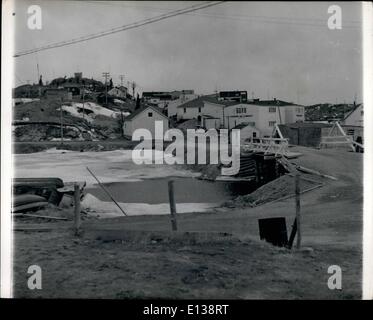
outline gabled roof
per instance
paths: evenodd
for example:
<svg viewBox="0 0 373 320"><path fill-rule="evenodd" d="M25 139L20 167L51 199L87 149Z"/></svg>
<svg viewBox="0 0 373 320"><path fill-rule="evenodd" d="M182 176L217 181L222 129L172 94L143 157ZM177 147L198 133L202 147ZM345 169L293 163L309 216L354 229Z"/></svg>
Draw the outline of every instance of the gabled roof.
<svg viewBox="0 0 373 320"><path fill-rule="evenodd" d="M288 102L276 99L270 100L264 100L256 99L250 100L244 101L246 102L241 101L221 100L217 98L216 94L202 96L178 106L178 108L192 108L203 107L205 101L207 102L226 107L242 104L260 106L266 107L271 106L298 106L292 102Z"/></svg>
<svg viewBox="0 0 373 320"><path fill-rule="evenodd" d="M355 112L360 106L363 107L363 104L361 103L359 104L357 104L353 110L352 110L346 115L345 116L343 120L345 120Z"/></svg>
<svg viewBox="0 0 373 320"><path fill-rule="evenodd" d="M163 115L162 109L159 108L154 106L148 105L145 106L145 107L135 110L133 113L124 119L124 121L130 121L135 118L135 117L148 109L152 109L154 111L158 113L164 117L168 119L168 118L164 113Z"/></svg>
<svg viewBox="0 0 373 320"><path fill-rule="evenodd" d="M291 102L287 102L282 100L275 99L271 100L263 100L256 99L248 101L248 104L252 104L260 106L300 106L299 104L295 104Z"/></svg>
<svg viewBox="0 0 373 320"><path fill-rule="evenodd" d="M256 127L251 125L247 123L241 123L239 124L232 129L241 129L246 127L250 127L259 131Z"/></svg>
<svg viewBox="0 0 373 320"><path fill-rule="evenodd" d="M210 97L215 96L215 94L211 94L213 95L209 95L201 96L192 100L190 100L186 102L185 103L178 106L177 108L194 108L203 107L204 103L204 101Z"/></svg>

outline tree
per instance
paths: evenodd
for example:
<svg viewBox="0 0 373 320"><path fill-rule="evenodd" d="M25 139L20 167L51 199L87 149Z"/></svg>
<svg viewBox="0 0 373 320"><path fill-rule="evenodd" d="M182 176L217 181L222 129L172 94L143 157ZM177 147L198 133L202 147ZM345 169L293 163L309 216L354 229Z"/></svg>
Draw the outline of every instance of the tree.
<svg viewBox="0 0 373 320"><path fill-rule="evenodd" d="M39 86L43 86L42 75L40 75L39 82Z"/></svg>
<svg viewBox="0 0 373 320"><path fill-rule="evenodd" d="M109 82L109 88L112 89L113 88L113 84L112 77Z"/></svg>

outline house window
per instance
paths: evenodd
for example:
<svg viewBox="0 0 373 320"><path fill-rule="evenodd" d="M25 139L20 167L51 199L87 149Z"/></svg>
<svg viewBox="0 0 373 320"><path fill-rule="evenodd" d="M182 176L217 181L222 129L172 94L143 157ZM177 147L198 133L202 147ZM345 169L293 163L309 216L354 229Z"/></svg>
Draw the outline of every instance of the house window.
<svg viewBox="0 0 373 320"><path fill-rule="evenodd" d="M269 107L269 112L272 113L276 112L276 107Z"/></svg>
<svg viewBox="0 0 373 320"><path fill-rule="evenodd" d="M236 108L236 114L246 113L246 108Z"/></svg>
<svg viewBox="0 0 373 320"><path fill-rule="evenodd" d="M183 112L186 113L186 108L185 109L184 107Z"/></svg>
<svg viewBox="0 0 373 320"><path fill-rule="evenodd" d="M153 115L153 113L152 112L148 112L148 117L152 117Z"/></svg>
<svg viewBox="0 0 373 320"><path fill-rule="evenodd" d="M255 132L253 132L253 138L256 138L257 137L257 133Z"/></svg>
<svg viewBox="0 0 373 320"><path fill-rule="evenodd" d="M271 127L275 126L276 122L277 121L269 121L269 126Z"/></svg>
<svg viewBox="0 0 373 320"><path fill-rule="evenodd" d="M201 113L201 107L199 107L198 110L199 113Z"/></svg>

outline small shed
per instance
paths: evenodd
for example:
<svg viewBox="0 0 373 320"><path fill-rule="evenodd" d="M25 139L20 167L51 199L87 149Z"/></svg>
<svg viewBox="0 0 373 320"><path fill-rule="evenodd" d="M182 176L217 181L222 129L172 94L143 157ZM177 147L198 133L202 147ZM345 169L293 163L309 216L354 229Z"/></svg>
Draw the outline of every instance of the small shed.
<svg viewBox="0 0 373 320"><path fill-rule="evenodd" d="M260 130L255 127L255 126L249 124L243 123L241 123L233 128L233 129L240 130L240 143L241 145L246 144L253 141L253 139L261 137L260 136Z"/></svg>
<svg viewBox="0 0 373 320"><path fill-rule="evenodd" d="M146 129L150 131L154 140L155 134L155 121L163 121L163 135L169 128L169 120L167 116L163 114L162 110L156 107L152 106L146 106L143 108L135 110L132 114L124 119L123 127L123 131L124 135L128 137L132 137L133 132L137 129Z"/></svg>

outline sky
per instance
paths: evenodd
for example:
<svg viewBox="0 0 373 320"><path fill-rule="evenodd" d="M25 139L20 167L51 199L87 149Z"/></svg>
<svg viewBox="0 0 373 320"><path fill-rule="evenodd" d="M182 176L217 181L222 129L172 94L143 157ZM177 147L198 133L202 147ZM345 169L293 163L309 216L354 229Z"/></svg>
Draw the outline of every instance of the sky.
<svg viewBox="0 0 373 320"><path fill-rule="evenodd" d="M50 81L56 77L73 76L74 72L82 72L84 77L97 79L103 81L102 72L109 72L115 85L120 85L119 75L125 75L125 81L136 81L139 94L143 91L165 91L191 89L201 95L223 90L247 90L248 96L262 99L275 98L306 105L325 102L333 103L352 102L356 95L358 103L362 98L362 53L361 4L352 2L224 2L218 5L96 39L15 58L15 85L38 82L38 67L44 81ZM185 1L181 2L93 1L39 1L15 0L14 20L15 28L15 52L21 51L96 33L204 2ZM42 30L30 30L27 25L28 14L26 9L33 4L40 5L42 12ZM342 8L342 30L329 30L327 23L329 18L328 7L336 3Z"/></svg>

